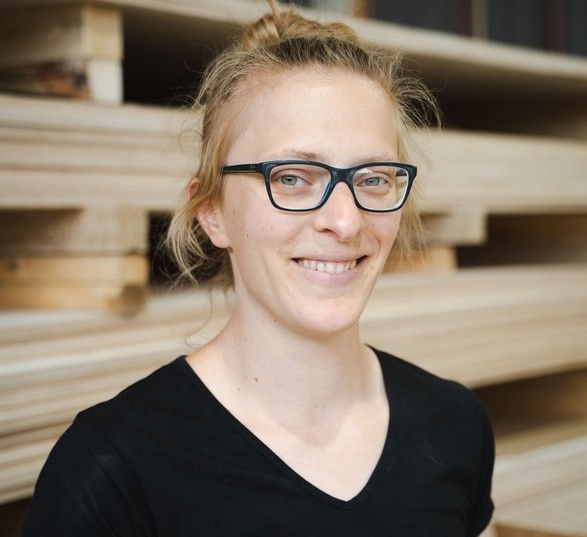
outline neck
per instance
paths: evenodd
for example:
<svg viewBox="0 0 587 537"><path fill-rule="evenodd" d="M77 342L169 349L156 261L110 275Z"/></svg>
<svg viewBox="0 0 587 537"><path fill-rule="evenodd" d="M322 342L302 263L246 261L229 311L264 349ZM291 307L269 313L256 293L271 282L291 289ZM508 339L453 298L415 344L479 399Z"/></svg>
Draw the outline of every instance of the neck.
<svg viewBox="0 0 587 537"><path fill-rule="evenodd" d="M201 356L195 355L192 365L221 401L252 408L258 414L263 414L281 422L287 421L292 423L315 422L319 418L330 419L358 400L370 397L375 389L378 377L375 361L371 351L360 343L358 324L335 334L321 335L295 334L274 323L269 331L267 322L261 327L249 318L246 322L236 310L219 336L205 348Z"/></svg>

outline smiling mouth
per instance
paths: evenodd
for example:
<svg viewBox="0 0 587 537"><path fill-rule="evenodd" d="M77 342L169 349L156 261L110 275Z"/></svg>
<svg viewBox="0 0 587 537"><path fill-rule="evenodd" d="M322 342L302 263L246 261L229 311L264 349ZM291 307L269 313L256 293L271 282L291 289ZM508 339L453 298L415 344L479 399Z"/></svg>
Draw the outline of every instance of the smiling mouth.
<svg viewBox="0 0 587 537"><path fill-rule="evenodd" d="M341 274L347 271L354 269L363 258L350 261L340 262L324 261L304 259L296 259L295 261L301 266L306 269L328 274Z"/></svg>

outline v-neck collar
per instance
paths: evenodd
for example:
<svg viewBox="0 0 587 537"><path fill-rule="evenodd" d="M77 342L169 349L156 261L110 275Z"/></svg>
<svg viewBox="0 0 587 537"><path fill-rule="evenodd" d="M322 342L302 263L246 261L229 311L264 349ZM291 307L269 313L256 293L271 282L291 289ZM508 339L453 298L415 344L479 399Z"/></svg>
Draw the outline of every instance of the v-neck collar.
<svg viewBox="0 0 587 537"><path fill-rule="evenodd" d="M321 501L328 503L342 509L352 509L356 508L366 501L373 492L388 469L393 451L395 433L391 430L396 428L395 420L397 404L394 395L396 391L392 389L390 376L381 355L377 350L373 349L379 361L382 373L389 406L389 417L386 438L377 463L371 475L363 488L352 498L348 500L340 499L325 492L307 480L293 469L224 406L209 389L194 370L189 365L184 357L179 358L181 365L188 370L191 377L200 392L215 411L244 439L281 472L303 489Z"/></svg>

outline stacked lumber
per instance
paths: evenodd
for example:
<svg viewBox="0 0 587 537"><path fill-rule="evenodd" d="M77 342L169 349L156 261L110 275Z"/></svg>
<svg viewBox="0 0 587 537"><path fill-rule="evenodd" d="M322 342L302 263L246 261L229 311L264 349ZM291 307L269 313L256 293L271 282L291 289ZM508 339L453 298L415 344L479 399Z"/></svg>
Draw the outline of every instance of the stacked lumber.
<svg viewBox="0 0 587 537"><path fill-rule="evenodd" d="M136 105L123 105L115 108L89 103L0 95L0 180L3 195L0 199L0 209L57 209L119 205L155 211L173 210L184 180L197 167L199 146L195 138L200 122L199 115L187 110L165 109ZM481 223L487 214L568 213L583 213L587 206L587 188L582 173L587 164L584 143L578 140L445 130L442 134L423 134L418 140L430 155L428 163L421 168L417 182L422 191L422 211L434 215L448 213L458 218L449 231L470 234L457 240L477 242L482 236Z"/></svg>
<svg viewBox="0 0 587 537"><path fill-rule="evenodd" d="M122 105L114 109L97 104L0 95L0 183L2 189L0 221L5 232L0 232L0 303L3 307L104 308L132 314L144 306L148 290L147 247L149 213L169 213L178 201L186 176L197 167L197 144L188 133L198 129L199 117L188 110L168 110L136 105ZM532 214L537 212L568 213L584 212L587 205L587 186L581 175L587 164L587 155L581 142L447 131L439 135L421 135L420 142L432 152L428 171L424 167L419 178L426 231L435 259L424 264L455 268L455 246L482 244L486 237L485 225L489 214L503 213ZM503 176L503 168L519 168L515 179ZM556 189L551 177L557 176Z"/></svg>
<svg viewBox="0 0 587 537"><path fill-rule="evenodd" d="M186 145L185 152L180 145L191 129L197 129L198 123L189 112L134 105L114 107L66 100L29 98L0 94L0 183L3 195L0 199L0 209L77 209L89 207L117 207L170 211L175 205L180 186L188 174L188 165L197 162L198 145Z"/></svg>
<svg viewBox="0 0 587 537"><path fill-rule="evenodd" d="M237 0L3 0L0 13L0 309L0 504L28 497L50 447L80 409L112 396L125 386L216 333L228 313L220 297L211 312L206 292L180 291L161 296L150 289L150 218L171 213L188 176L197 168L199 117L188 110L144 103L169 102L169 89L190 86L189 77L242 26L265 12L266 3ZM587 366L587 184L583 175L587 165L587 61L324 12L321 20L344 20L377 45L401 50L432 88L440 88L449 127L441 134L423 134L418 139L430 161L420 166L417 180L428 246L408 259L396 259L376 288L361 325L363 340L476 389L489 408L499 438L495 486L497 528L501 537L584 536L587 525L581 508L586 492L585 373Z"/></svg>
<svg viewBox="0 0 587 537"><path fill-rule="evenodd" d="M363 318L362 338L377 347L390 350L439 375L457 379L471 387L476 387L583 366L587 363L587 334L584 329L587 324L587 264L570 265L464 270L448 273L403 274L385 275L376 289Z"/></svg>
<svg viewBox="0 0 587 537"><path fill-rule="evenodd" d="M500 537L587 537L587 513L584 508L587 495L587 416L582 419L550 426L542 430L515 435L502 442L505 453L500 453L497 459L494 478L494 498L497 506L495 523ZM526 445L523 450L511 452L512 444L521 443ZM555 441L551 440L555 432L559 436Z"/></svg>
<svg viewBox="0 0 587 537"><path fill-rule="evenodd" d="M2 50L0 54L0 89L47 95L55 95L89 99L117 105L122 101L123 86L121 65L123 53L122 14L115 10L90 5L54 6L48 5L32 10L21 10L5 14L0 20L0 34L2 38Z"/></svg>
<svg viewBox="0 0 587 537"><path fill-rule="evenodd" d="M5 209L0 214L0 305L5 308L99 308L113 310L123 314L132 314L144 307L148 295L149 269L148 253L149 211L169 211L176 201L190 160L179 146L179 126L190 117L190 113L135 106L114 108L95 104L4 96L0 96L0 209Z"/></svg>
<svg viewBox="0 0 587 537"><path fill-rule="evenodd" d="M383 276L361 322L364 341L406 358L436 373L453 378L474 387L520 378L530 374L567 371L577 367L587 367L587 356L579 350L587 345L587 264L578 266L462 271L444 274L440 286L437 275L428 273ZM30 494L36 475L52 442L80 409L112 396L125 386L187 350L187 342L194 346L216 334L227 314L227 306L220 297L209 303L206 291L194 293L181 292L153 298L143 312L132 318L117 320L103 313L88 313L78 317L66 312L52 315L37 313L4 314L0 318L0 389L4 396L0 422L0 501L13 500ZM548 284L548 292L537 294L534 289ZM534 355L529 357L522 349L529 345ZM512 358L512 341L519 342ZM215 310L209 322L211 304L215 304ZM502 322L505 311L509 324ZM188 337L197 328L196 337Z"/></svg>
<svg viewBox="0 0 587 537"><path fill-rule="evenodd" d="M522 377L514 381L484 386L476 391L486 406L492 419L497 438L497 456L493 492L496 508L495 521L501 537L541 536L566 537L586 536L587 516L584 507L587 494L587 366L579 366L542 376Z"/></svg>

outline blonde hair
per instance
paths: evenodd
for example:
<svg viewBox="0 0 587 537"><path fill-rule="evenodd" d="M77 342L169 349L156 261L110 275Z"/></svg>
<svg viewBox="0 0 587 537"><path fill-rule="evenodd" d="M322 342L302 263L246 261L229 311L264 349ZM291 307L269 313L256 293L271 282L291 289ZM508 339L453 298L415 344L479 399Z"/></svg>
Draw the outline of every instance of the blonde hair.
<svg viewBox="0 0 587 537"><path fill-rule="evenodd" d="M198 185L172 218L167 238L167 243L182 274L194 282L200 279L212 279L215 284L225 289L233 284L231 265L226 250L215 248L195 218L196 209L205 203L221 203L223 186L221 171L227 151L236 133L234 127L238 114L235 105L245 93L252 76L309 67L344 69L357 73L379 83L388 92L396 107L399 148L398 158L403 162L413 162L416 146L410 134L432 123L440 124L438 109L431 94L419 80L402 71L400 54L377 48L362 41L350 26L340 23L323 24L303 17L292 9L283 12L275 0L267 0L272 11L252 24L234 44L215 58L207 68L193 107L203 110L201 138L201 158L197 173ZM396 244L401 249L405 250L419 233L421 226L412 195L403 209L402 220Z"/></svg>

